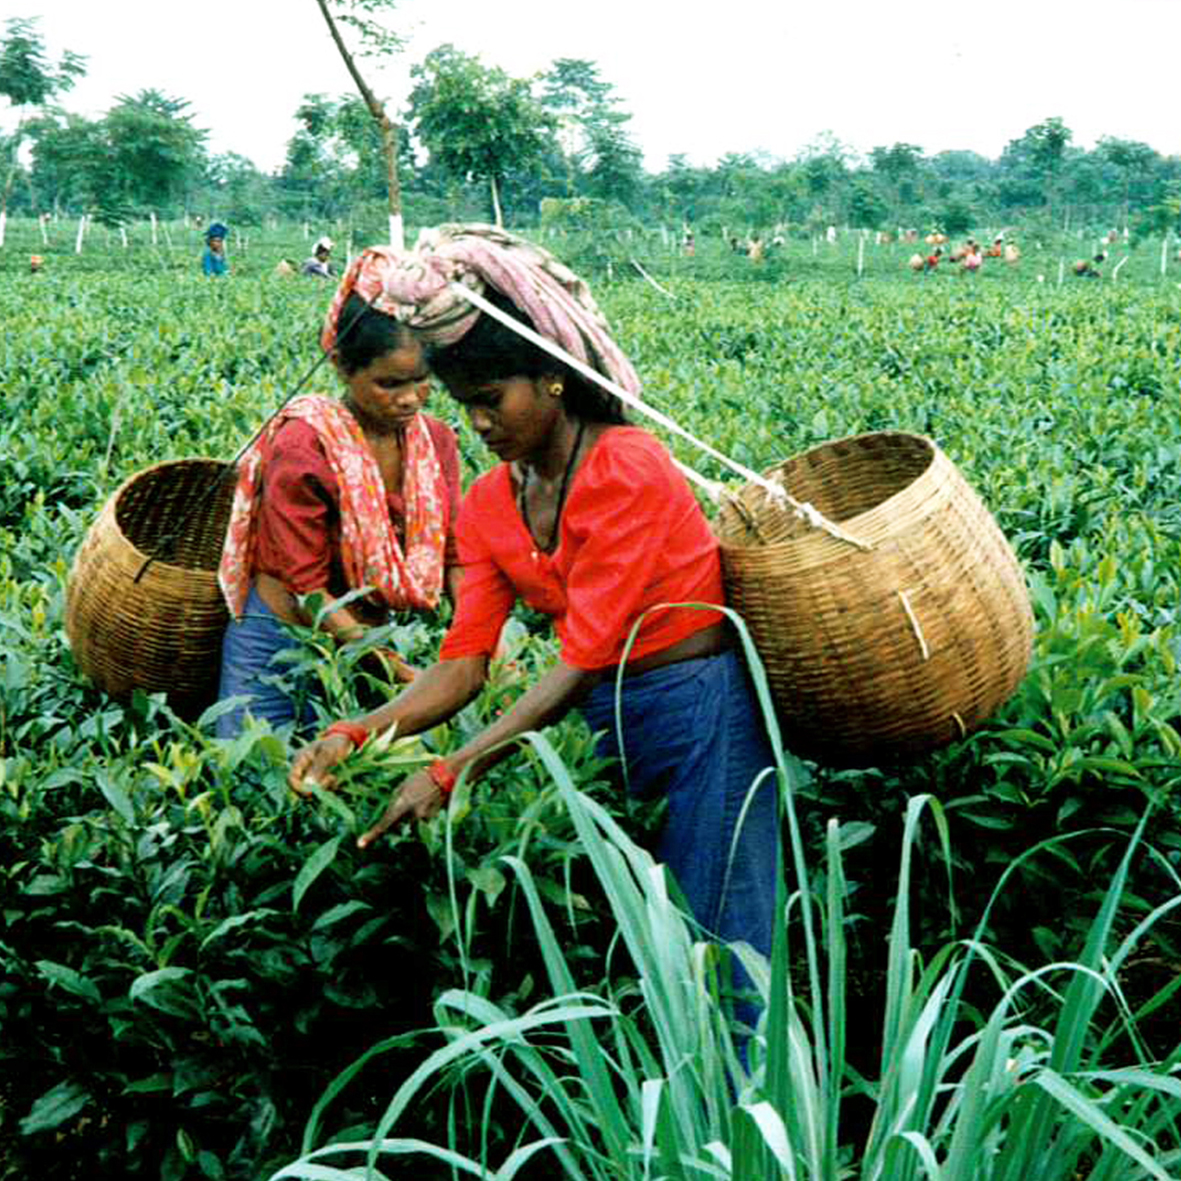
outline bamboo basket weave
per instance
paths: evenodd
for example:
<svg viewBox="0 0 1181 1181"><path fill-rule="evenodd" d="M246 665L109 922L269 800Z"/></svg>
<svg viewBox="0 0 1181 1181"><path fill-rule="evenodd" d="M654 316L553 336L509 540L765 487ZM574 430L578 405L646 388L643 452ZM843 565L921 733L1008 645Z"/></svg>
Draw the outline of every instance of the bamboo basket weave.
<svg viewBox="0 0 1181 1181"><path fill-rule="evenodd" d="M112 697L125 698L135 689L166 692L171 706L183 716L193 716L216 698L222 636L229 616L215 579L235 487L232 479L220 479L231 465L211 459L186 459L158 464L133 475L115 491L84 538L73 563L67 586L65 627L76 664Z"/></svg>
<svg viewBox="0 0 1181 1181"><path fill-rule="evenodd" d="M864 766L919 755L967 735L1010 697L1028 669L1034 625L1024 576L1012 550L991 515L945 454L929 438L898 432L876 432L824 444L786 461L765 475L870 548L865 550L809 525L754 483L725 499L713 524L720 541L729 604L743 616L766 669L788 748L833 766Z"/></svg>

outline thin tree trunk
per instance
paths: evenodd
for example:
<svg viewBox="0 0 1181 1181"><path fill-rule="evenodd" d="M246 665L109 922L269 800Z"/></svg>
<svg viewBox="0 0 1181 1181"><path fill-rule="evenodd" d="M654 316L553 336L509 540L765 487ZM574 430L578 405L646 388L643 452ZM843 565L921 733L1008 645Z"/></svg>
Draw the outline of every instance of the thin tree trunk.
<svg viewBox="0 0 1181 1181"><path fill-rule="evenodd" d="M338 50L371 115L379 126L387 169L390 245L398 249L404 249L404 233L400 185L397 167L397 125L390 120L383 106L360 73L340 34L336 24L329 10L327 0L316 0Z"/></svg>
<svg viewBox="0 0 1181 1181"><path fill-rule="evenodd" d="M490 183L491 195L494 213L494 219L495 225L499 228L503 228L503 218L497 179L494 174L490 179Z"/></svg>

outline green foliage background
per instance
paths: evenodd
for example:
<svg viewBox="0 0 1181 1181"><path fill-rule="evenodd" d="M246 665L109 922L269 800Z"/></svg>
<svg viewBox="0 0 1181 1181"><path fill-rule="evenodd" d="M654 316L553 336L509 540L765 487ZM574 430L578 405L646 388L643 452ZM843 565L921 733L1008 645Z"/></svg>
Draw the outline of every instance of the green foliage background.
<svg viewBox="0 0 1181 1181"><path fill-rule="evenodd" d="M254 1177L295 1150L300 1122L329 1077L379 1039L417 1030L437 993L456 982L461 940L479 989L510 1011L532 995L538 966L498 859L506 851L525 857L562 924L571 957L592 978L603 972L612 933L554 790L525 755L490 776L451 834L435 822L362 859L350 843L400 769L453 742L505 704L553 649L524 617L513 662L452 729L369 756L342 795L298 807L284 789L285 739L258 728L228 745L171 716L161 700L109 701L72 664L61 625L69 558L103 501L128 474L170 457L233 454L313 362L328 285L272 274L277 257L300 253L300 228L231 243L232 275L214 283L199 276L197 232L176 227L154 248L139 226L125 251L118 235L98 229L76 256L63 230L42 274L21 268L38 231L18 226L0 263L0 457L0 966L0 1175L73 1176L78 1160L93 1161L92 1176ZM996 940L1015 956L1032 947L1052 957L1070 944L1075 908L1102 885L1147 799L1162 805L1148 837L1166 861L1178 863L1178 573L1181 569L1181 291L1157 275L1158 253L1134 249L1117 282L1056 281L1063 243L1028 244L1021 267L915 277L904 267L909 248L863 248L864 277L856 277L857 242L793 243L758 269L703 240L694 259L631 227L605 251L601 234L554 236L559 254L593 261L596 293L645 381L648 400L741 462L759 469L831 436L895 427L933 435L984 497L1027 565L1039 629L1033 671L987 729L919 763L839 773L813 767L804 826L817 836L833 814L866 836L848 852L850 961L870 963L888 929L897 836L909 796L929 791L944 803L959 861L958 905L969 918L1017 851L1068 828L1094 830L1053 864L1030 863L1017 902L993 916ZM357 669L355 652L328 653L309 635L298 643L324 683L324 713L350 709L376 688ZM554 732L575 781L621 808L575 719ZM366 1121L389 1087L358 1087L334 1134ZM441 392L431 407L460 428L468 478L488 462ZM919 907L917 940L944 936L951 916L937 906ZM426 659L440 625L414 625L400 638ZM1167 924L1145 976L1178 963ZM1164 885L1150 875L1137 883L1132 913ZM677 456L716 478L725 474L675 442ZM864 968L865 1009L875 1006L875 977ZM423 1132L445 1117L424 1104Z"/></svg>

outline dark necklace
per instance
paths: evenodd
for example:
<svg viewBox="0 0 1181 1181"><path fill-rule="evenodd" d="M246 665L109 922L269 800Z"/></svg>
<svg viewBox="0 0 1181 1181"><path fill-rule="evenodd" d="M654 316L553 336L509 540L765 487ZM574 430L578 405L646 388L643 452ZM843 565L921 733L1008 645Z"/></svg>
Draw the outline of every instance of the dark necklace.
<svg viewBox="0 0 1181 1181"><path fill-rule="evenodd" d="M585 428L585 420L581 420L579 424L573 448L562 476L553 522L547 542L541 547L543 552L550 553L554 549L560 524L560 519L570 480L581 445ZM522 475L518 498L518 507L530 536L537 540L528 513L526 491L530 476L530 468L522 464Z"/></svg>

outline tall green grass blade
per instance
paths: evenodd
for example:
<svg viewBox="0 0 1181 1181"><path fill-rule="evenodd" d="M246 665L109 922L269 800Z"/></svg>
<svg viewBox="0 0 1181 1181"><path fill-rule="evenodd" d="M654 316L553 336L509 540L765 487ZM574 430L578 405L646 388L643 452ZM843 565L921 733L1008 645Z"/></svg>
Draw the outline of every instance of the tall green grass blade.
<svg viewBox="0 0 1181 1181"><path fill-rule="evenodd" d="M1078 1120L1116 1147L1158 1181L1177 1181L1155 1161L1127 1131L1107 1115L1095 1101L1082 1094L1053 1069L1046 1069L1035 1075L1031 1082L1076 1116Z"/></svg>

